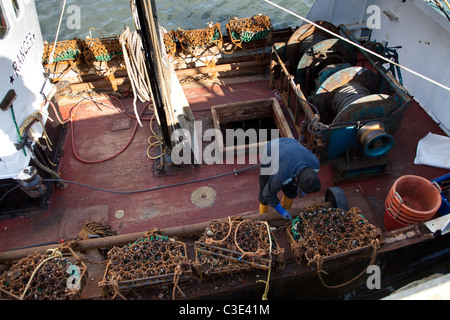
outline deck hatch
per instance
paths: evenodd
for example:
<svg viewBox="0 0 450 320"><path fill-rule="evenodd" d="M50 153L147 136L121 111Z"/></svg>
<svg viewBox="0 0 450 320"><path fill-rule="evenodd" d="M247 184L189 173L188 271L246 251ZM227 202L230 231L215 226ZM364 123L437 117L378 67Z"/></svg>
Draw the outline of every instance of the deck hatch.
<svg viewBox="0 0 450 320"><path fill-rule="evenodd" d="M222 135L221 139L216 138L219 144L219 148L225 153L232 152L236 152L244 150L247 152L252 148L256 150L265 145L273 137L270 130L277 129L279 137L287 137L294 138L293 134L280 106L276 99L262 99L212 106L211 109L214 128L218 130ZM239 144L239 141L227 141L227 130L233 130L235 133L237 129L241 129L247 134L249 129L254 129L257 135L256 142L246 136L245 144ZM261 129L266 129L266 135L259 134Z"/></svg>

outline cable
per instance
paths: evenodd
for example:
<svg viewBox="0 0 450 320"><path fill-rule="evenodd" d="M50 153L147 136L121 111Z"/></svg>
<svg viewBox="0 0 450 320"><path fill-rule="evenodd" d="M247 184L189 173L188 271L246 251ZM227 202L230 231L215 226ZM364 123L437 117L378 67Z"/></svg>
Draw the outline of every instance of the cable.
<svg viewBox="0 0 450 320"><path fill-rule="evenodd" d="M59 174L53 170L41 163L37 157L33 147L28 146L29 150L31 151L32 157L36 165L44 171L55 177L60 181L61 181L61 178Z"/></svg>
<svg viewBox="0 0 450 320"><path fill-rule="evenodd" d="M234 175L240 173L252 170L260 167L260 163L249 167L221 174L214 176L193 180L178 183L169 185L139 190L131 191L121 191L109 190L101 188L91 186L77 182L60 179L44 179L41 181L48 182L62 182L76 185L95 190L109 193L120 194L132 194L148 192L160 190L194 183L202 182L215 179L230 175Z"/></svg>
<svg viewBox="0 0 450 320"><path fill-rule="evenodd" d="M68 94L68 96L76 96L80 97L84 99L87 99L96 104L99 104L108 108L116 110L122 113L124 113L131 117L131 118L136 119L134 112L131 112L127 110L121 100L115 96L109 95L100 96L101 99L110 99L108 100L114 99L118 101L120 105L120 108L113 106L108 105L89 96L84 96L80 94ZM152 119L150 118L141 118L141 120L145 121L149 121ZM144 115L153 115L153 113L147 114L147 113Z"/></svg>
<svg viewBox="0 0 450 320"><path fill-rule="evenodd" d="M71 140L72 149L74 156L80 161L84 163L91 164L103 162L110 160L116 157L121 154L124 150L128 148L128 147L131 143L136 133L138 126L139 121L138 123L137 121L136 124L131 136L128 142L127 143L121 150L114 154L106 158L98 160L86 160L82 158L78 154L75 147L74 130L74 124L73 122L71 128L72 142ZM143 108L140 114L141 115L146 108Z"/></svg>
<svg viewBox="0 0 450 320"><path fill-rule="evenodd" d="M122 153L131 143L136 133L138 126L138 121L136 124L132 134L129 140L125 146L121 150L115 154L104 159L96 160L86 160L81 157L77 152L75 146L74 124L73 120L78 109L80 107L89 100L89 101L100 104L113 109L119 112L124 113L128 116L134 119L138 119L143 114L145 110L151 103L144 107L140 113L137 118L133 115L128 113L126 109L121 100L113 96L106 96L109 100L114 99L118 101L120 105L120 108L112 107L93 99L89 97L85 97L69 110L69 117L66 119L61 119L59 112L54 104L50 100L49 102L58 120L62 124L66 124L70 121L72 123L70 131L72 137L72 141L71 143L74 156L80 161L84 163L93 164L107 161L112 159L116 157ZM152 121L154 117L154 112L151 118L143 118L140 120L153 122Z"/></svg>
<svg viewBox="0 0 450 320"><path fill-rule="evenodd" d="M10 193L16 189L19 188L19 185L17 185L13 187L4 193L2 197L0 198L0 202Z"/></svg>
<svg viewBox="0 0 450 320"><path fill-rule="evenodd" d="M53 49L49 58L49 64L50 66L53 62L53 59L56 47L58 36L59 34L62 21L66 4L66 0L64 0L62 8L58 25L55 37Z"/></svg>
<svg viewBox="0 0 450 320"><path fill-rule="evenodd" d="M356 43L323 27L313 22L308 19L301 16L268 0L263 0L266 2L304 21L309 23L318 28L350 44L355 46L364 51L372 55L377 57L382 60L386 62L401 68L419 77L440 87L450 92L450 88L417 72L390 60L385 57L366 48Z"/></svg>
<svg viewBox="0 0 450 320"><path fill-rule="evenodd" d="M310 49L314 46L323 41L328 39L330 37L319 33L313 33L312 35L303 40L300 44L300 48L298 49L299 55L301 58L305 53L309 53Z"/></svg>
<svg viewBox="0 0 450 320"><path fill-rule="evenodd" d="M52 182L65 183L72 184L91 189L98 191L116 194L134 194L139 193L150 192L164 189L169 188L195 183L202 182L219 178L230 175L234 175L255 169L261 166L261 164L257 164L252 166L213 176L194 180L187 181L169 185L139 190L131 191L121 191L109 190L92 186L77 182L61 179L42 179L43 182ZM20 187L17 185L9 190L0 198L0 202L11 192Z"/></svg>

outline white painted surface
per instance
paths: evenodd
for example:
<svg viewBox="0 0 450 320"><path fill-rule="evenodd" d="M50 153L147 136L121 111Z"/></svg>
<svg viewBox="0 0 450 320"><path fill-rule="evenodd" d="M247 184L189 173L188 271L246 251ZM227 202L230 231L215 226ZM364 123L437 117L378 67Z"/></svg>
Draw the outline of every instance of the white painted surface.
<svg viewBox="0 0 450 320"><path fill-rule="evenodd" d="M41 61L44 47L40 27L37 16L34 0L18 0L20 11L17 16L10 0L0 0L2 8L8 22L9 29L4 38L0 40L0 102L11 88L16 91L17 97L13 104L16 120L19 127L30 114L40 109L44 100L41 91L45 80L43 74L44 72ZM31 154L28 149L25 156L23 150L17 151L13 143L18 143L18 136L13 120L11 110L0 111L0 179L12 178L16 177L18 172L29 164ZM32 128L38 135L42 133L40 125L36 124ZM43 113L46 122L46 108Z"/></svg>

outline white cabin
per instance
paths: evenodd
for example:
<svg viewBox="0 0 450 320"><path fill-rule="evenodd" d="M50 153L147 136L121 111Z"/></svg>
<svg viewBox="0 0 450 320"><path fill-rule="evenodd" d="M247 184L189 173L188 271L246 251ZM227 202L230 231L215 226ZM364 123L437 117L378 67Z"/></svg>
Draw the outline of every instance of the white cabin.
<svg viewBox="0 0 450 320"><path fill-rule="evenodd" d="M19 171L28 166L31 158L31 152L26 148L17 151L16 146L19 142L18 128L22 126L27 117L40 110L44 125L48 117L46 100L43 94L47 92L49 87L44 74L44 70L41 62L44 46L34 0L0 0L0 101L3 101L0 113L0 179L16 178ZM39 137L42 133L41 125L37 123L32 126L33 133ZM43 86L47 83L46 90Z"/></svg>

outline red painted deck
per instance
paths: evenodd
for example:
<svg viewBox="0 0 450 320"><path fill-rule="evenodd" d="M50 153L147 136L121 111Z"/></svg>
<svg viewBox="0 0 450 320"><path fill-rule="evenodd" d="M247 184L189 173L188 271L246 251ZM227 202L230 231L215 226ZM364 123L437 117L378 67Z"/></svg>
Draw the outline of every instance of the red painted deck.
<svg viewBox="0 0 450 320"><path fill-rule="evenodd" d="M62 239L66 241L77 238L82 225L87 221L94 220L106 223L121 234L146 231L155 227L162 228L196 223L258 210L258 169L236 175L231 175L207 181L153 191L131 194L112 194L70 184L64 190L56 189L51 200L49 209L32 217L0 220L0 251L58 241ZM203 165L198 168L173 169L164 175L155 175L155 161L147 157L148 139L151 134L149 122L145 121L143 127L138 127L134 138L129 147L118 156L108 161L95 164L87 164L75 159L71 146L73 137L68 132L59 171L63 179L109 190L129 191L147 189L219 175L250 166L249 164ZM393 182L399 177L406 174L415 174L431 179L444 175L448 170L413 164L417 142L429 132L444 134L417 104L413 104L406 112L401 127L395 135L395 146L389 155L391 174L372 178L368 180L350 182L340 186L344 188L360 184L382 218L384 200ZM125 146L132 134L135 124L134 119L126 129L129 117L100 105L87 103L78 109L74 129L76 150L83 159L94 160L110 157ZM207 86L200 84L183 88L192 110L203 110L195 112L196 120L203 120L203 129L212 128L211 114L208 109L213 105L265 98L272 94L268 80ZM199 188L208 186L216 192L213 204L206 208L198 208L191 200L192 193ZM333 169L325 165L319 172L323 187L321 192L310 197L322 196L327 188L332 186ZM132 99L125 99L127 110L132 110ZM125 129L111 131L118 125L125 125ZM66 106L63 111L66 117L71 106ZM293 206L303 201L297 198ZM103 103L112 104L103 98ZM116 100L111 101L118 107Z"/></svg>

